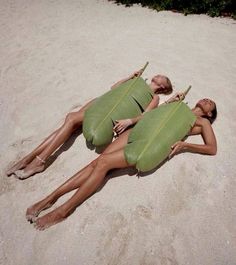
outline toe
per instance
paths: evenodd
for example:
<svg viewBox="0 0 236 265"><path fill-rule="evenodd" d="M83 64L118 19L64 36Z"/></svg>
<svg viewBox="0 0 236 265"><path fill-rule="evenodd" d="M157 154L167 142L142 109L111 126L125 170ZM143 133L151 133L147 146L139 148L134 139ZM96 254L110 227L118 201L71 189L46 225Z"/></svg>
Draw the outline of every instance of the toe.
<svg viewBox="0 0 236 265"><path fill-rule="evenodd" d="M18 179L23 180L31 176L30 172L26 172L23 170L18 170L14 172L14 173Z"/></svg>
<svg viewBox="0 0 236 265"><path fill-rule="evenodd" d="M34 226L36 229L41 231L45 229L46 228L41 219L42 218L35 218L34 222Z"/></svg>
<svg viewBox="0 0 236 265"><path fill-rule="evenodd" d="M31 223L35 223L36 219L36 216L32 214L28 214L27 216L26 214L26 220L30 222Z"/></svg>
<svg viewBox="0 0 236 265"><path fill-rule="evenodd" d="M12 169L10 169L6 171L6 175L9 176L13 174L13 173Z"/></svg>
<svg viewBox="0 0 236 265"><path fill-rule="evenodd" d="M31 223L35 223L37 219L37 218L34 214L31 218Z"/></svg>
<svg viewBox="0 0 236 265"><path fill-rule="evenodd" d="M22 179L20 178L24 175L24 171L22 170L16 170L14 173L14 174L17 178Z"/></svg>
<svg viewBox="0 0 236 265"><path fill-rule="evenodd" d="M10 175L14 174L15 169L16 171L15 167L12 167L6 171L6 175L8 176L12 176Z"/></svg>
<svg viewBox="0 0 236 265"><path fill-rule="evenodd" d="M41 228L40 224L39 223L37 219L36 222L34 224L35 229L40 230Z"/></svg>

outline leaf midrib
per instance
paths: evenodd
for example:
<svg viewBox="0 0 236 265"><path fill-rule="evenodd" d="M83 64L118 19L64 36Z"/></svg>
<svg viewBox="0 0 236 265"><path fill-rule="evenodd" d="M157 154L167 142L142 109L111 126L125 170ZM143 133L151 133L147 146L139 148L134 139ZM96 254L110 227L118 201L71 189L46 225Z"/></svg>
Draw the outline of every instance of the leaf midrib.
<svg viewBox="0 0 236 265"><path fill-rule="evenodd" d="M107 113L107 114L104 118L96 128L95 131L98 130L98 129L101 125L113 111L121 101L130 91L131 89L132 91L132 87L138 79L140 77L137 77L137 79L136 77L130 85L126 93L124 93L122 97L120 99L114 106L111 110L111 111Z"/></svg>
<svg viewBox="0 0 236 265"><path fill-rule="evenodd" d="M150 140L144 148L143 150L138 157L136 164L139 160L141 156L145 153L147 149L150 145L156 136L160 131L166 124L177 110L180 106L182 102L182 100L175 108L170 110L168 115L169 115L171 116L167 116L169 117L161 123L161 126L158 126L156 130L155 129L152 135L150 139L149 137Z"/></svg>

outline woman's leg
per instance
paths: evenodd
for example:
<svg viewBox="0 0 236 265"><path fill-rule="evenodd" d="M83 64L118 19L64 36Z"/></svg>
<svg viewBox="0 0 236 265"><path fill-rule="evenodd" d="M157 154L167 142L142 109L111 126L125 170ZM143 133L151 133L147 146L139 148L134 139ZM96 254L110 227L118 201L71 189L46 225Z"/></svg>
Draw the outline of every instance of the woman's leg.
<svg viewBox="0 0 236 265"><path fill-rule="evenodd" d="M94 168L94 164L95 160L94 161L75 174L73 176L60 186L54 191L42 200L34 204L26 210L26 219L31 222L35 221L35 219L40 213L42 211L51 207L60 197L69 192L77 188L86 180L93 170Z"/></svg>
<svg viewBox="0 0 236 265"><path fill-rule="evenodd" d="M26 213L26 217L28 221L34 221L35 217L38 216L41 211L48 208L57 201L60 197L69 192L80 187L88 178L94 169L97 163L97 159L91 162L91 163L74 175L68 180L48 196L44 199L33 205L27 209ZM127 142L128 137L130 130L128 130L125 132L118 138L107 147L103 153L104 154L108 154L118 150L124 147Z"/></svg>
<svg viewBox="0 0 236 265"><path fill-rule="evenodd" d="M31 152L33 159L31 159L31 163L26 166L24 170L19 171L15 170L15 174L21 179L25 179L34 174L43 171L45 167L44 162L51 154L71 136L73 132L81 126L83 121L85 110L91 105L93 101L91 101L88 103L77 112L73 112L68 114L63 125L34 150Z"/></svg>
<svg viewBox="0 0 236 265"><path fill-rule="evenodd" d="M59 207L44 216L37 219L35 224L36 228L42 230L65 219L67 217L76 209L76 207L82 203L100 187L104 180L104 178L109 170L116 168L125 168L131 166L125 161L124 151L124 147L118 151L113 152L108 154L103 154L98 158L94 169L89 177L80 187L70 199Z"/></svg>
<svg viewBox="0 0 236 265"><path fill-rule="evenodd" d="M56 130L50 135L38 146L30 153L23 158L11 167L6 173L9 176L15 172L17 170L25 168L34 158L42 152L45 148L52 140L55 136L58 130Z"/></svg>

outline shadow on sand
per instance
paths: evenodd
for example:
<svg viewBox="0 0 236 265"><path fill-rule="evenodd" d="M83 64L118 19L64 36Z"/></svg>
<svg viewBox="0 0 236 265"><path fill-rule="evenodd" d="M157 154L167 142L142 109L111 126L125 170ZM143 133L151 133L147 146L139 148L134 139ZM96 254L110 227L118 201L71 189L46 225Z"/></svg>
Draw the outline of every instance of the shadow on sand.
<svg viewBox="0 0 236 265"><path fill-rule="evenodd" d="M72 146L79 135L82 134L82 129L79 129L75 131L68 140L57 149L57 151L46 160L45 169L47 169L61 154L66 151Z"/></svg>

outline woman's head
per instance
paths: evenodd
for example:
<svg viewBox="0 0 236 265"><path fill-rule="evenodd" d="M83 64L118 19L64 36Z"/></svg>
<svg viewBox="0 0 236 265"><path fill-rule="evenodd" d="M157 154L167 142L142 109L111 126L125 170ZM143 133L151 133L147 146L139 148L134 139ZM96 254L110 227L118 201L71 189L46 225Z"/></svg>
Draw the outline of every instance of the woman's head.
<svg viewBox="0 0 236 265"><path fill-rule="evenodd" d="M197 102L196 107L198 107L203 111L203 115L202 117L206 118L211 122L209 123L213 123L217 116L217 110L216 103L213 101L209 99L205 98L206 99L202 99Z"/></svg>
<svg viewBox="0 0 236 265"><path fill-rule="evenodd" d="M154 89L155 93L162 94L167 94L165 95L172 93L173 90L171 82L169 78L163 75L156 75L151 79L151 83L150 86Z"/></svg>

